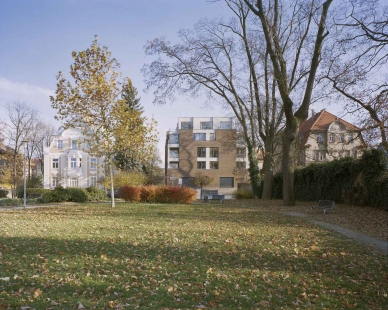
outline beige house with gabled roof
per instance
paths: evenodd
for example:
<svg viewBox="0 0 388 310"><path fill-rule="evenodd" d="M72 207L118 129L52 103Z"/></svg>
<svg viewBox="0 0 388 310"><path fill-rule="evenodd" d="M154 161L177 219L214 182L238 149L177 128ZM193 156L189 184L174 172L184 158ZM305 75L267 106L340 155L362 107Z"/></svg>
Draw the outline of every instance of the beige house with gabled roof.
<svg viewBox="0 0 388 310"><path fill-rule="evenodd" d="M324 109L319 112L314 114L307 120L301 124L299 128L298 141L299 147L297 157L300 165L304 166L312 162L318 162L329 161L345 157L352 157L357 158L361 156L363 150L366 146L361 134L361 129L354 125L330 113Z"/></svg>

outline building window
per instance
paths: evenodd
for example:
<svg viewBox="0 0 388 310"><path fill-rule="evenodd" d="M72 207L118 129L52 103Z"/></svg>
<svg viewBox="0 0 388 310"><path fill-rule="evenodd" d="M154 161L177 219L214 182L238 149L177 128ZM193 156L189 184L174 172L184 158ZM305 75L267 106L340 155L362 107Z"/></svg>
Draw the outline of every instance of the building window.
<svg viewBox="0 0 388 310"><path fill-rule="evenodd" d="M206 162L204 161L197 161L197 169L206 169Z"/></svg>
<svg viewBox="0 0 388 310"><path fill-rule="evenodd" d="M53 158L52 161L52 168L57 169L59 168L59 159L57 158Z"/></svg>
<svg viewBox="0 0 388 310"><path fill-rule="evenodd" d="M79 187L79 182L78 178L70 178L69 181L69 187Z"/></svg>
<svg viewBox="0 0 388 310"><path fill-rule="evenodd" d="M329 137L329 141L332 142L336 141L335 140L335 134L334 133L330 133Z"/></svg>
<svg viewBox="0 0 388 310"><path fill-rule="evenodd" d="M182 177L182 186L191 187L195 187L194 180L194 178L192 177Z"/></svg>
<svg viewBox="0 0 388 310"><path fill-rule="evenodd" d="M244 148L238 148L237 147L236 152L237 157L242 158L246 156L246 149Z"/></svg>
<svg viewBox="0 0 388 310"><path fill-rule="evenodd" d="M203 158L206 157L206 147L198 147L197 150L197 157Z"/></svg>
<svg viewBox="0 0 388 310"><path fill-rule="evenodd" d="M58 140L57 143L57 149L63 149L63 140Z"/></svg>
<svg viewBox="0 0 388 310"><path fill-rule="evenodd" d="M192 129L192 125L191 122L181 122L181 129Z"/></svg>
<svg viewBox="0 0 388 310"><path fill-rule="evenodd" d="M220 129L231 129L231 127L232 127L230 122L229 121L227 122L220 122Z"/></svg>
<svg viewBox="0 0 388 310"><path fill-rule="evenodd" d="M90 158L90 169L96 169L97 167L97 158L92 158L94 157Z"/></svg>
<svg viewBox="0 0 388 310"><path fill-rule="evenodd" d="M219 169L219 162L217 161L211 161L210 164L210 169Z"/></svg>
<svg viewBox="0 0 388 310"><path fill-rule="evenodd" d="M314 160L317 161L319 160L319 151L314 151Z"/></svg>
<svg viewBox="0 0 388 310"><path fill-rule="evenodd" d="M91 186L96 187L97 185L97 177L95 176L91 176L89 179L89 186Z"/></svg>
<svg viewBox="0 0 388 310"><path fill-rule="evenodd" d="M236 168L239 169L245 169L246 167L246 162L242 161L238 161L237 163L236 161Z"/></svg>
<svg viewBox="0 0 388 310"><path fill-rule="evenodd" d="M345 134L341 133L339 135L339 140L340 142L344 142L344 135Z"/></svg>
<svg viewBox="0 0 388 310"><path fill-rule="evenodd" d="M212 127L213 127L211 122L200 122L200 129L212 129Z"/></svg>
<svg viewBox="0 0 388 310"><path fill-rule="evenodd" d="M348 135L348 142L353 142L353 135L354 134L350 133Z"/></svg>
<svg viewBox="0 0 388 310"><path fill-rule="evenodd" d="M59 184L59 178L57 177L52 177L52 187L54 188L58 186Z"/></svg>
<svg viewBox="0 0 388 310"><path fill-rule="evenodd" d="M72 140L71 145L72 145L71 149L72 147L72 150L78 150L78 141L76 140Z"/></svg>
<svg viewBox="0 0 388 310"><path fill-rule="evenodd" d="M219 148L217 147L211 147L210 150L210 157L214 158L218 158L219 156Z"/></svg>
<svg viewBox="0 0 388 310"><path fill-rule="evenodd" d="M317 140L318 142L322 142L323 140L323 135L321 134L317 134Z"/></svg>
<svg viewBox="0 0 388 310"><path fill-rule="evenodd" d="M71 168L76 168L77 166L77 158L71 158L70 167Z"/></svg>
<svg viewBox="0 0 388 310"><path fill-rule="evenodd" d="M319 154L319 160L322 161L326 161L326 152L325 151L321 151Z"/></svg>
<svg viewBox="0 0 388 310"><path fill-rule="evenodd" d="M232 177L220 177L220 188L233 188L234 186L234 178Z"/></svg>
<svg viewBox="0 0 388 310"><path fill-rule="evenodd" d="M211 141L215 141L216 140L215 133L210 133L209 136L209 140Z"/></svg>
<svg viewBox="0 0 388 310"><path fill-rule="evenodd" d="M193 140L198 141L205 141L206 139L206 133L194 133L193 136Z"/></svg>
<svg viewBox="0 0 388 310"><path fill-rule="evenodd" d="M88 141L85 141L84 144L85 149L89 150L90 149L90 145Z"/></svg>
<svg viewBox="0 0 388 310"><path fill-rule="evenodd" d="M169 168L172 169L178 169L179 167L179 162L170 162L169 164Z"/></svg>
<svg viewBox="0 0 388 310"><path fill-rule="evenodd" d="M352 156L355 158L357 158L357 150L353 150L352 152Z"/></svg>
<svg viewBox="0 0 388 310"><path fill-rule="evenodd" d="M172 158L179 158L179 148L171 148L169 153L169 157Z"/></svg>
<svg viewBox="0 0 388 310"><path fill-rule="evenodd" d="M179 135L177 134L169 134L169 143L171 144L175 144L179 143Z"/></svg>

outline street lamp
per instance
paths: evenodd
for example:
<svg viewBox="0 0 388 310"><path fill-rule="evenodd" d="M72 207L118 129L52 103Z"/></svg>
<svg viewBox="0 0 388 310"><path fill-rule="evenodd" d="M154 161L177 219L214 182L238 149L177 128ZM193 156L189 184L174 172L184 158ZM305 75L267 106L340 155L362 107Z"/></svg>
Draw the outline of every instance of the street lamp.
<svg viewBox="0 0 388 310"><path fill-rule="evenodd" d="M26 208L26 146L28 142L29 141L24 140L22 141L23 149L24 163L23 167L24 167L24 196L23 194L24 202L24 208Z"/></svg>

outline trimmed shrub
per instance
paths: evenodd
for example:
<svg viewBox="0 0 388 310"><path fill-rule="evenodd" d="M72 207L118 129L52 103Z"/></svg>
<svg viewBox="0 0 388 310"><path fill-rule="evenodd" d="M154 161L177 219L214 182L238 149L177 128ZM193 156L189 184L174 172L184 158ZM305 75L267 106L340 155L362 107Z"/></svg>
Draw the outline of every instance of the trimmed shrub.
<svg viewBox="0 0 388 310"><path fill-rule="evenodd" d="M8 193L8 190L6 190L0 189L0 198L6 198Z"/></svg>
<svg viewBox="0 0 388 310"><path fill-rule="evenodd" d="M245 188L240 188L242 189L238 189L233 193L234 198L239 199L253 199L254 197L253 191Z"/></svg>
<svg viewBox="0 0 388 310"><path fill-rule="evenodd" d="M141 187L140 199L142 202L153 203L157 202L157 187L152 185L147 185L149 186L145 186Z"/></svg>
<svg viewBox="0 0 388 310"><path fill-rule="evenodd" d="M150 186L138 187L124 186L119 188L119 197L126 201L135 202L160 203L191 203L196 200L197 192L193 189L186 187L173 187L161 186L163 187Z"/></svg>
<svg viewBox="0 0 388 310"><path fill-rule="evenodd" d="M22 202L21 200L16 198L17 199L13 198L7 198L5 199L0 199L0 206L18 206L23 204L23 200Z"/></svg>
<svg viewBox="0 0 388 310"><path fill-rule="evenodd" d="M88 193L85 189L81 188L66 188L66 192L67 191L69 195L69 199L66 201L79 202L86 202L88 199Z"/></svg>
<svg viewBox="0 0 388 310"><path fill-rule="evenodd" d="M26 188L26 194L27 198L31 195L42 195L45 193L53 191L51 189L37 188ZM17 193L17 197L19 198L23 198L24 196L24 188L22 187L23 188L18 188Z"/></svg>
<svg viewBox="0 0 388 310"><path fill-rule="evenodd" d="M38 202L44 203L53 202L62 202L69 201L70 197L70 195L66 188L61 187L63 186L59 186L54 189L55 190L50 190L42 194L42 196L39 200L38 198Z"/></svg>
<svg viewBox="0 0 388 310"><path fill-rule="evenodd" d="M106 192L103 190L93 186L86 188L86 190L88 194L88 200L91 201L102 201L106 199L107 197Z"/></svg>
<svg viewBox="0 0 388 310"><path fill-rule="evenodd" d="M141 189L139 187L125 186L121 186L118 192L119 198L126 200L124 201L136 202L140 202Z"/></svg>

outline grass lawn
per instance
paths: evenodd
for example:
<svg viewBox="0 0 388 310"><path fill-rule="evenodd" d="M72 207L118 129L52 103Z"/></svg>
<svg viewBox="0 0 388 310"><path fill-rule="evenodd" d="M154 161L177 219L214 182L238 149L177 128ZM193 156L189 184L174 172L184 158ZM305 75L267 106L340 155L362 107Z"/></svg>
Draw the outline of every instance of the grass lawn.
<svg viewBox="0 0 388 310"><path fill-rule="evenodd" d="M289 217L261 208L218 205L156 205L119 203L114 210L103 204L71 206L0 212L0 245L2 249L0 260L0 309L65 309L208 309L213 308L240 309L388 309L388 278L387 257L372 250L364 248L341 236L299 219Z"/></svg>

